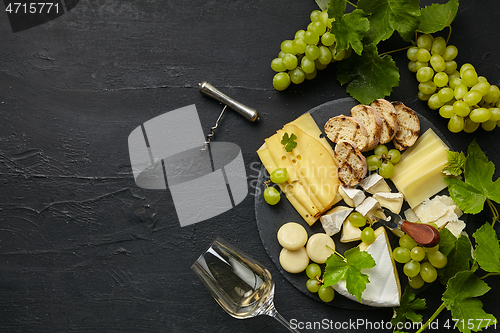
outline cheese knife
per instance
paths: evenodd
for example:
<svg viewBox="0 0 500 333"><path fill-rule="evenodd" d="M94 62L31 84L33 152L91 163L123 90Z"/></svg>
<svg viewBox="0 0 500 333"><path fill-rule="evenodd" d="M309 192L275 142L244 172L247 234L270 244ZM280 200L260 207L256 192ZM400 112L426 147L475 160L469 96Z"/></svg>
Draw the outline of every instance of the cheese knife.
<svg viewBox="0 0 500 333"><path fill-rule="evenodd" d="M431 225L424 223L418 223L410 222L404 219L398 214L394 213L387 209L384 209L383 212L386 217L385 219L380 217L378 221L387 227L392 230L397 229L401 230L413 238L420 246L427 247L433 247L437 245L440 240L440 236L439 232L436 228Z"/></svg>

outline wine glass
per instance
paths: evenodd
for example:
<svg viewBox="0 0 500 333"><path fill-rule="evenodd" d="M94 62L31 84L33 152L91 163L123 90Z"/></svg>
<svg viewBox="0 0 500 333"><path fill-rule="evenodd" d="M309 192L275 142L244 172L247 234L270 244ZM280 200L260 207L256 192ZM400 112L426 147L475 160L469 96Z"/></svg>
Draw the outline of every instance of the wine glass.
<svg viewBox="0 0 500 333"><path fill-rule="evenodd" d="M218 237L211 245L195 262L191 267L208 289L214 298L227 313L238 319L244 319L262 315L267 315L276 319L292 332L301 333L276 311L273 301L274 297L274 284L270 272L258 262Z"/></svg>

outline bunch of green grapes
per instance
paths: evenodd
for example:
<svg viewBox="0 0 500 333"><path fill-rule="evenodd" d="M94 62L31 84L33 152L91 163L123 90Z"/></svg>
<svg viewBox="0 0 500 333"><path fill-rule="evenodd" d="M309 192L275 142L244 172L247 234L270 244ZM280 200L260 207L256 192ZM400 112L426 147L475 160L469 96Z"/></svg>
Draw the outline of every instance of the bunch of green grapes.
<svg viewBox="0 0 500 333"><path fill-rule="evenodd" d="M367 167L369 171L374 171L378 170L378 172L382 177L386 178L390 178L394 173L394 164L396 164L400 161L401 155L400 151L396 149L388 149L386 145L380 144L374 150L373 154L367 157Z"/></svg>
<svg viewBox="0 0 500 333"><path fill-rule="evenodd" d="M323 281L321 277L322 275L322 270L320 266L315 263L310 263L306 269L306 273L309 278L306 283L307 290L313 293L318 293L319 298L324 302L330 302L334 299L335 293L334 289L330 286L326 287L323 286Z"/></svg>
<svg viewBox="0 0 500 333"><path fill-rule="evenodd" d="M302 83L306 79L312 79L317 76L317 71L326 68L329 63L347 58L351 53L351 49L335 52L336 38L330 31L333 19L329 19L327 11L314 10L310 16L311 21L306 30L301 30L297 31L293 40L286 40L281 43L281 50L277 58L273 59L271 63L271 67L276 73L273 79L273 85L276 90L285 90L291 83L298 84Z"/></svg>
<svg viewBox="0 0 500 333"><path fill-rule="evenodd" d="M443 253L439 251L439 244L434 247L428 248L420 247L409 235L405 234L399 239L399 247L396 247L393 251L393 257L395 261L404 264L403 269L404 274L408 277L410 287L417 289L421 288L425 282L430 283L436 280L437 276L437 269L444 268L447 264L447 258Z"/></svg>
<svg viewBox="0 0 500 333"><path fill-rule="evenodd" d="M416 77L419 83L419 91L418 95L421 100L427 101L429 107L434 110L439 110L441 117L449 119L448 128L452 133L457 133L463 130L467 133L473 133L480 125L485 130L490 131L500 125L500 89L495 85L491 85L485 77L478 75L473 65L466 63L459 68L455 60L459 50L454 45L448 45L444 38L440 37L435 38L431 35L425 34L418 37L416 45L408 49L407 56L410 61L408 65L409 70L416 73Z"/></svg>

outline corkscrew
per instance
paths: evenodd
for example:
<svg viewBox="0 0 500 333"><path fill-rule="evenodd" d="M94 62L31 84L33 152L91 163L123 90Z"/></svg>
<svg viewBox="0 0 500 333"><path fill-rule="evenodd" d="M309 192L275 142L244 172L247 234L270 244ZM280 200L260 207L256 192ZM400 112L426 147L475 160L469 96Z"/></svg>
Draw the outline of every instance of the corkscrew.
<svg viewBox="0 0 500 333"><path fill-rule="evenodd" d="M206 95L215 99L220 102L225 104L225 105L216 122L215 126L210 128L210 132L207 136L205 143L205 146L207 146L213 138L215 134L215 130L219 127L220 122L228 106L246 119L251 122L259 121L260 119L258 111L243 104L235 100L224 94L218 90L212 85L205 81L199 84L199 88L200 92Z"/></svg>

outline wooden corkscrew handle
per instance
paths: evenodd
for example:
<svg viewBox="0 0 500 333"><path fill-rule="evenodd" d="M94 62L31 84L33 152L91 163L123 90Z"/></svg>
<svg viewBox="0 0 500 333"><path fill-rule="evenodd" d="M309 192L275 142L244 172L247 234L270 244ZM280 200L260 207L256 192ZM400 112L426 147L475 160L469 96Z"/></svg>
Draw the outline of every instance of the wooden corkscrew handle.
<svg viewBox="0 0 500 333"><path fill-rule="evenodd" d="M434 227L428 224L422 223L415 223L404 220L401 225L401 230L410 236L420 245L424 247L434 247L439 243L440 239L440 235L438 230Z"/></svg>

